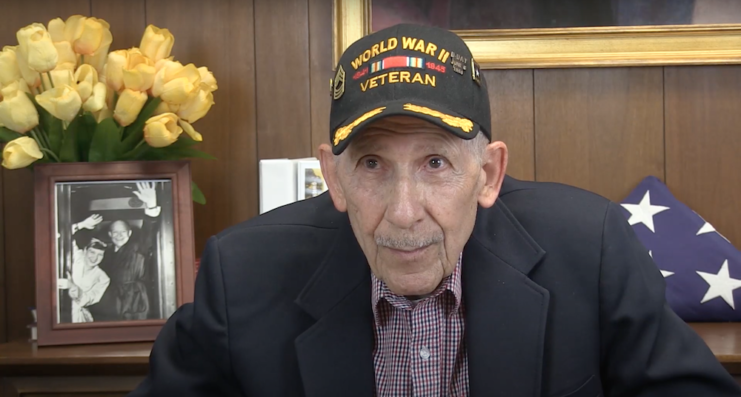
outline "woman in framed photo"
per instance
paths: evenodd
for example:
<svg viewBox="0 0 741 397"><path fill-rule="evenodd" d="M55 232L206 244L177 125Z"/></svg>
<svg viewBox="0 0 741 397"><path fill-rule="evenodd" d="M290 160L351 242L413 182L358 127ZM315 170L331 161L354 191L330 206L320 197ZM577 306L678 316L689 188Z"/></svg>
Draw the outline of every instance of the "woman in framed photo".
<svg viewBox="0 0 741 397"><path fill-rule="evenodd" d="M87 307L99 302L110 284L110 278L99 266L104 257L107 244L96 238L91 238L82 250L78 246L78 238L73 238L73 259L71 267L71 271L67 270L68 294L71 300L71 322L76 323L93 322L94 318ZM79 231L84 229L93 230L102 220L101 215L95 214L78 223L72 225L73 236L79 237Z"/></svg>

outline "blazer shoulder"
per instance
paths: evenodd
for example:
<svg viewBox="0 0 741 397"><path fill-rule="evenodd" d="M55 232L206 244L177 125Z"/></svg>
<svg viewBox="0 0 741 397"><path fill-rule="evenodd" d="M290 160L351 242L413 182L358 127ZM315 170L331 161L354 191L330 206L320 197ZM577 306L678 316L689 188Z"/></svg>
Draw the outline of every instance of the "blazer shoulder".
<svg viewBox="0 0 741 397"><path fill-rule="evenodd" d="M519 181L508 177L504 184L499 198L528 232L539 240L562 241L569 239L576 241L580 238L593 237L602 235L605 219L610 208L614 209L615 204L606 198L595 193L579 188L559 183Z"/></svg>

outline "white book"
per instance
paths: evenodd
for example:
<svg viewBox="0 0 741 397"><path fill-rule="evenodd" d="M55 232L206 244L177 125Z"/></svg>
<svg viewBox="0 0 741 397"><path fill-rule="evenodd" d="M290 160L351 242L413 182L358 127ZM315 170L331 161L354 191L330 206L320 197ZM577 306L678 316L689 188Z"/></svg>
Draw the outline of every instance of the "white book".
<svg viewBox="0 0 741 397"><path fill-rule="evenodd" d="M264 159L259 161L259 210L260 214L264 213L276 208L296 201L296 174L294 161L289 159Z"/></svg>

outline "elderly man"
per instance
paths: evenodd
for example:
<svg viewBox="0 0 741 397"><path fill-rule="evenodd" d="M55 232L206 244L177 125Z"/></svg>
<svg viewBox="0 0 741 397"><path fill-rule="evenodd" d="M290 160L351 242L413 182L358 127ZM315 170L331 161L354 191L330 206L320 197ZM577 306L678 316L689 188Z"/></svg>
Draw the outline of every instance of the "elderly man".
<svg viewBox="0 0 741 397"><path fill-rule="evenodd" d="M466 44L451 32L427 27L400 25L370 35L353 44L341 57L332 86L330 145L320 146L321 165L330 193L284 207L229 229L208 241L197 282L195 302L182 307L165 325L153 347L150 374L132 396L500 396L504 397L565 396L576 397L617 396L740 396L741 391L699 337L665 305L663 278L615 204L593 194L563 185L523 182L506 177L507 147L490 136L490 112L486 84Z"/></svg>

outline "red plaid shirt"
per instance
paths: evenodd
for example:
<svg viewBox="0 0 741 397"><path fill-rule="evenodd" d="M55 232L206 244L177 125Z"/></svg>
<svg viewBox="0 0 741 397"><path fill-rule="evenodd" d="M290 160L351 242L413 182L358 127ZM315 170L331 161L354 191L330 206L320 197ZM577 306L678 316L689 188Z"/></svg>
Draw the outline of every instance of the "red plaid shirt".
<svg viewBox="0 0 741 397"><path fill-rule="evenodd" d="M404 297L393 294L384 283L372 275L372 299L375 322L375 335L374 362L377 396L449 396L454 397L467 396L469 387L467 354L464 336L464 308L461 289L461 258L453 271L430 296L417 302L413 302Z"/></svg>

